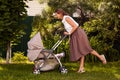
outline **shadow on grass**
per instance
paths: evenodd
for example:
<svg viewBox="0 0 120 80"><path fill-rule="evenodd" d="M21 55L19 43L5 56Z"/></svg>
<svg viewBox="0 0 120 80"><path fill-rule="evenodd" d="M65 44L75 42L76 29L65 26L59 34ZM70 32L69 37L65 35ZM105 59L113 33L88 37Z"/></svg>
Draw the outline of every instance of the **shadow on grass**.
<svg viewBox="0 0 120 80"><path fill-rule="evenodd" d="M113 62L111 63L106 64L108 65L103 65L99 63L94 63L96 64L90 63L86 63L85 66L86 72L82 74L76 72L77 68L78 70L79 65L76 63L66 63L64 64L67 68L68 69L68 73L66 74L61 74L58 70L58 68L55 68L55 70L46 72L40 72L42 73L38 75L32 74L32 72L33 64L0 64L0 80L120 80L120 62Z"/></svg>

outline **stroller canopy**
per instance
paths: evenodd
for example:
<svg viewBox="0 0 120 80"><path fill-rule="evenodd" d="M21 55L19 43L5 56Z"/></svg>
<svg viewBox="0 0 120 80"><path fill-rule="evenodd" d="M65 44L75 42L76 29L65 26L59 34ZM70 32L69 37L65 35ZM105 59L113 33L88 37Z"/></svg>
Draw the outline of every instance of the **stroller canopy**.
<svg viewBox="0 0 120 80"><path fill-rule="evenodd" d="M34 61L38 56L40 53L44 48L41 38L40 32L38 32L34 37L29 40L31 41L28 41L27 46L28 44L27 56L30 61Z"/></svg>

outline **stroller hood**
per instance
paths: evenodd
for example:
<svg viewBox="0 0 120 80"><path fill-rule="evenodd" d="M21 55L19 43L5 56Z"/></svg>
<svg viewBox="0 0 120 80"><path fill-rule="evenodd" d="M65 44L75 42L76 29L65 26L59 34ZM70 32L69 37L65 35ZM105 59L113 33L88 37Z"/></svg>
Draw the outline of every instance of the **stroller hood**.
<svg viewBox="0 0 120 80"><path fill-rule="evenodd" d="M34 61L38 56L40 53L44 48L41 38L40 32L38 32L34 37L29 40L31 41L28 41L27 46L28 44L27 56L30 61Z"/></svg>

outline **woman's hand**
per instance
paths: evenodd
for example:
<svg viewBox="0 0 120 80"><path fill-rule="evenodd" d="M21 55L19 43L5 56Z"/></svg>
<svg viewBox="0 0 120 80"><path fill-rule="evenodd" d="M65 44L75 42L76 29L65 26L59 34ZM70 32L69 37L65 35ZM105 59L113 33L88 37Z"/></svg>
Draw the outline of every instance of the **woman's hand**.
<svg viewBox="0 0 120 80"><path fill-rule="evenodd" d="M64 35L70 35L70 33L66 32L64 32Z"/></svg>

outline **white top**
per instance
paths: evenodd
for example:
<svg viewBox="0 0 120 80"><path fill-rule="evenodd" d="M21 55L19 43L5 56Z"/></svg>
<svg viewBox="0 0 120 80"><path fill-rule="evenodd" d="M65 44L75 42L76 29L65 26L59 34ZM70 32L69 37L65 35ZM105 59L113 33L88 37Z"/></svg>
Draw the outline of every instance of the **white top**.
<svg viewBox="0 0 120 80"><path fill-rule="evenodd" d="M65 28L67 32L71 32L72 28L72 26L66 21L66 17L68 17L78 26L80 25L71 17L67 15L65 15L62 20L63 25L64 23L64 28Z"/></svg>

